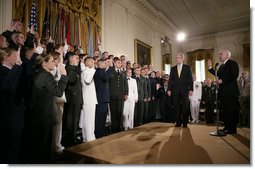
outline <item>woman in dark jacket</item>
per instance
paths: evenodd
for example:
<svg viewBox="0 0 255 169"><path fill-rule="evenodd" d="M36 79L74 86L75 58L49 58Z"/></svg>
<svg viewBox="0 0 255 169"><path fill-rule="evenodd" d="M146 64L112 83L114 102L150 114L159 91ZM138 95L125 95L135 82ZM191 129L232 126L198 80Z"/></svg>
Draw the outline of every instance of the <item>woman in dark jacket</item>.
<svg viewBox="0 0 255 169"><path fill-rule="evenodd" d="M51 72L55 67L53 57L50 55L46 55L42 54L44 55L39 55L36 59L36 64L38 72L35 76L34 80L34 84L32 92L32 126L34 131L32 136L34 140L34 152L32 155L33 163L51 163L52 148L53 134L53 128L56 122L56 111L55 96L61 97L62 96L67 84L68 78L66 75L65 67L64 69L63 65L60 69L61 77L57 83L54 78Z"/></svg>

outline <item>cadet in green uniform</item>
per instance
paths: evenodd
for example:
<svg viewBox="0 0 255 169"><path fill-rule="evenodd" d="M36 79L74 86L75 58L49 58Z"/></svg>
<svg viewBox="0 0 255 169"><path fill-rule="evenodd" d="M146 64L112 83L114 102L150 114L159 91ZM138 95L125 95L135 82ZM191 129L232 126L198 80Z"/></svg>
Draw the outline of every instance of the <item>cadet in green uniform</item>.
<svg viewBox="0 0 255 169"><path fill-rule="evenodd" d="M141 69L139 68L137 68L134 70L135 74L135 78L137 82L138 96L138 101L135 105L134 119L134 123L135 127L143 124L143 120L144 104L147 100L148 95L147 88L146 79L144 77L140 76L141 72Z"/></svg>

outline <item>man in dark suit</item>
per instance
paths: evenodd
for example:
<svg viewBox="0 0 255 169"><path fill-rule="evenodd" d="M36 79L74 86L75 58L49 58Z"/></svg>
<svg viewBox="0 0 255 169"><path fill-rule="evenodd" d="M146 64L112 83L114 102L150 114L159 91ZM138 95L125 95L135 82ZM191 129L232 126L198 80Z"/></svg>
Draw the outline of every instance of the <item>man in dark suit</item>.
<svg viewBox="0 0 255 169"><path fill-rule="evenodd" d="M108 82L112 74L113 70L114 70L112 66L110 68L110 59L107 59L106 61L103 59L99 59L97 63L97 66L96 71L94 77L94 79L96 90L98 104L96 106L95 125L95 134L96 138L99 138L104 136L104 132L107 114L108 112L108 105L110 101L109 87L109 83Z"/></svg>
<svg viewBox="0 0 255 169"><path fill-rule="evenodd" d="M231 53L228 49L223 49L219 51L219 60L223 63L219 68L217 75L218 78L216 79L218 84L219 84L219 98L222 104L223 112L224 124L225 126L222 131L223 131L227 134L232 134L236 133L236 126L238 114L238 107L237 109L238 103L238 98L239 92L238 87L237 80L239 73L239 69L238 65L235 61L231 60L230 59ZM215 75L215 71L213 67L212 69L212 63L210 59L208 62L209 72Z"/></svg>
<svg viewBox="0 0 255 169"><path fill-rule="evenodd" d="M121 69L121 60L117 57L116 57L112 60L114 60L114 66L115 70L113 72L111 77L109 81L110 95L110 108L111 116L112 128L112 132L115 133L121 131L122 127L122 118L124 105L124 101L127 99L128 95L128 84L126 76L120 69Z"/></svg>
<svg viewBox="0 0 255 169"><path fill-rule="evenodd" d="M172 97L175 109L176 117L176 127L180 127L182 122L183 126L183 127L187 127L188 119L189 95L190 97L193 93L193 83L191 70L189 66L183 63L185 55L179 52L176 56L176 61L177 65L171 68L170 76L169 79L167 92L170 97L172 94ZM182 112L182 117L181 114L181 110Z"/></svg>

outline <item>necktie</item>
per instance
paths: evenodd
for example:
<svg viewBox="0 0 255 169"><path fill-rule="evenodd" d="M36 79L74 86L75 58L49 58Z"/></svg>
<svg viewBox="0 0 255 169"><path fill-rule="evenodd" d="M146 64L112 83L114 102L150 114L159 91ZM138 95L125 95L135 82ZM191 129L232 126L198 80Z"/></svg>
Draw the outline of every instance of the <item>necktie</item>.
<svg viewBox="0 0 255 169"><path fill-rule="evenodd" d="M179 64L177 67L178 77L180 78L181 71L180 66Z"/></svg>
<svg viewBox="0 0 255 169"><path fill-rule="evenodd" d="M127 79L130 80L130 78Z"/></svg>

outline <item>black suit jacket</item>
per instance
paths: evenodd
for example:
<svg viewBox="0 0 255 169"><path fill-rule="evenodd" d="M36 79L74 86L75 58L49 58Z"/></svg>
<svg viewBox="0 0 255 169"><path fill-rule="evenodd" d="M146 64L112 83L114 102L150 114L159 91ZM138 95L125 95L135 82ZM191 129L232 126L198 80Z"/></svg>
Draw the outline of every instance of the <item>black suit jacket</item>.
<svg viewBox="0 0 255 169"><path fill-rule="evenodd" d="M11 69L8 68L2 65L0 65L0 105L1 103L0 110L0 129L4 129L7 130L11 129L18 130L24 128L24 98L22 89L20 88L21 84L21 78L22 66L16 65Z"/></svg>
<svg viewBox="0 0 255 169"><path fill-rule="evenodd" d="M157 83L155 78L151 78L150 76L151 90L151 97L155 97L156 91L156 85Z"/></svg>
<svg viewBox="0 0 255 169"><path fill-rule="evenodd" d="M109 81L110 95L110 99L114 99L123 100L125 99L125 95L128 95L128 84L126 76L123 72L118 73L115 69L112 73L111 77Z"/></svg>
<svg viewBox="0 0 255 169"><path fill-rule="evenodd" d="M189 66L184 64L183 64L181 72L180 78L178 77L177 66L177 65L171 68L171 70L168 85L168 90L166 91L172 91L170 92L174 95L180 94L185 95L189 93L189 91L193 91L193 82L191 70Z"/></svg>
<svg viewBox="0 0 255 169"><path fill-rule="evenodd" d="M34 87L33 85L32 96L32 125L35 126L51 126L55 124L56 122L56 103L55 96L60 97L62 96L65 90L68 79L68 77L62 75L59 81L55 81L55 80L52 74L43 70L42 70L35 76Z"/></svg>
<svg viewBox="0 0 255 169"><path fill-rule="evenodd" d="M224 82L223 83L219 85L219 94L220 96L229 97L237 96L239 95L239 91L238 87L237 80L239 73L239 69L238 64L234 61L229 59L226 63L221 65L217 73L218 79L220 79ZM212 67L210 70L209 68L209 72L215 75L215 71Z"/></svg>
<svg viewBox="0 0 255 169"><path fill-rule="evenodd" d="M109 67L107 70L99 68L97 68L94 76L95 88L96 86L97 99L99 103L105 103L110 102L109 85L109 83L108 82L111 76L114 69L112 68L114 67Z"/></svg>
<svg viewBox="0 0 255 169"><path fill-rule="evenodd" d="M79 66L68 65L68 63L65 68L67 72L67 75L69 78L66 89L65 93L66 95L67 103L70 104L76 104L81 105L83 104L82 91L81 79L80 74L80 70Z"/></svg>

